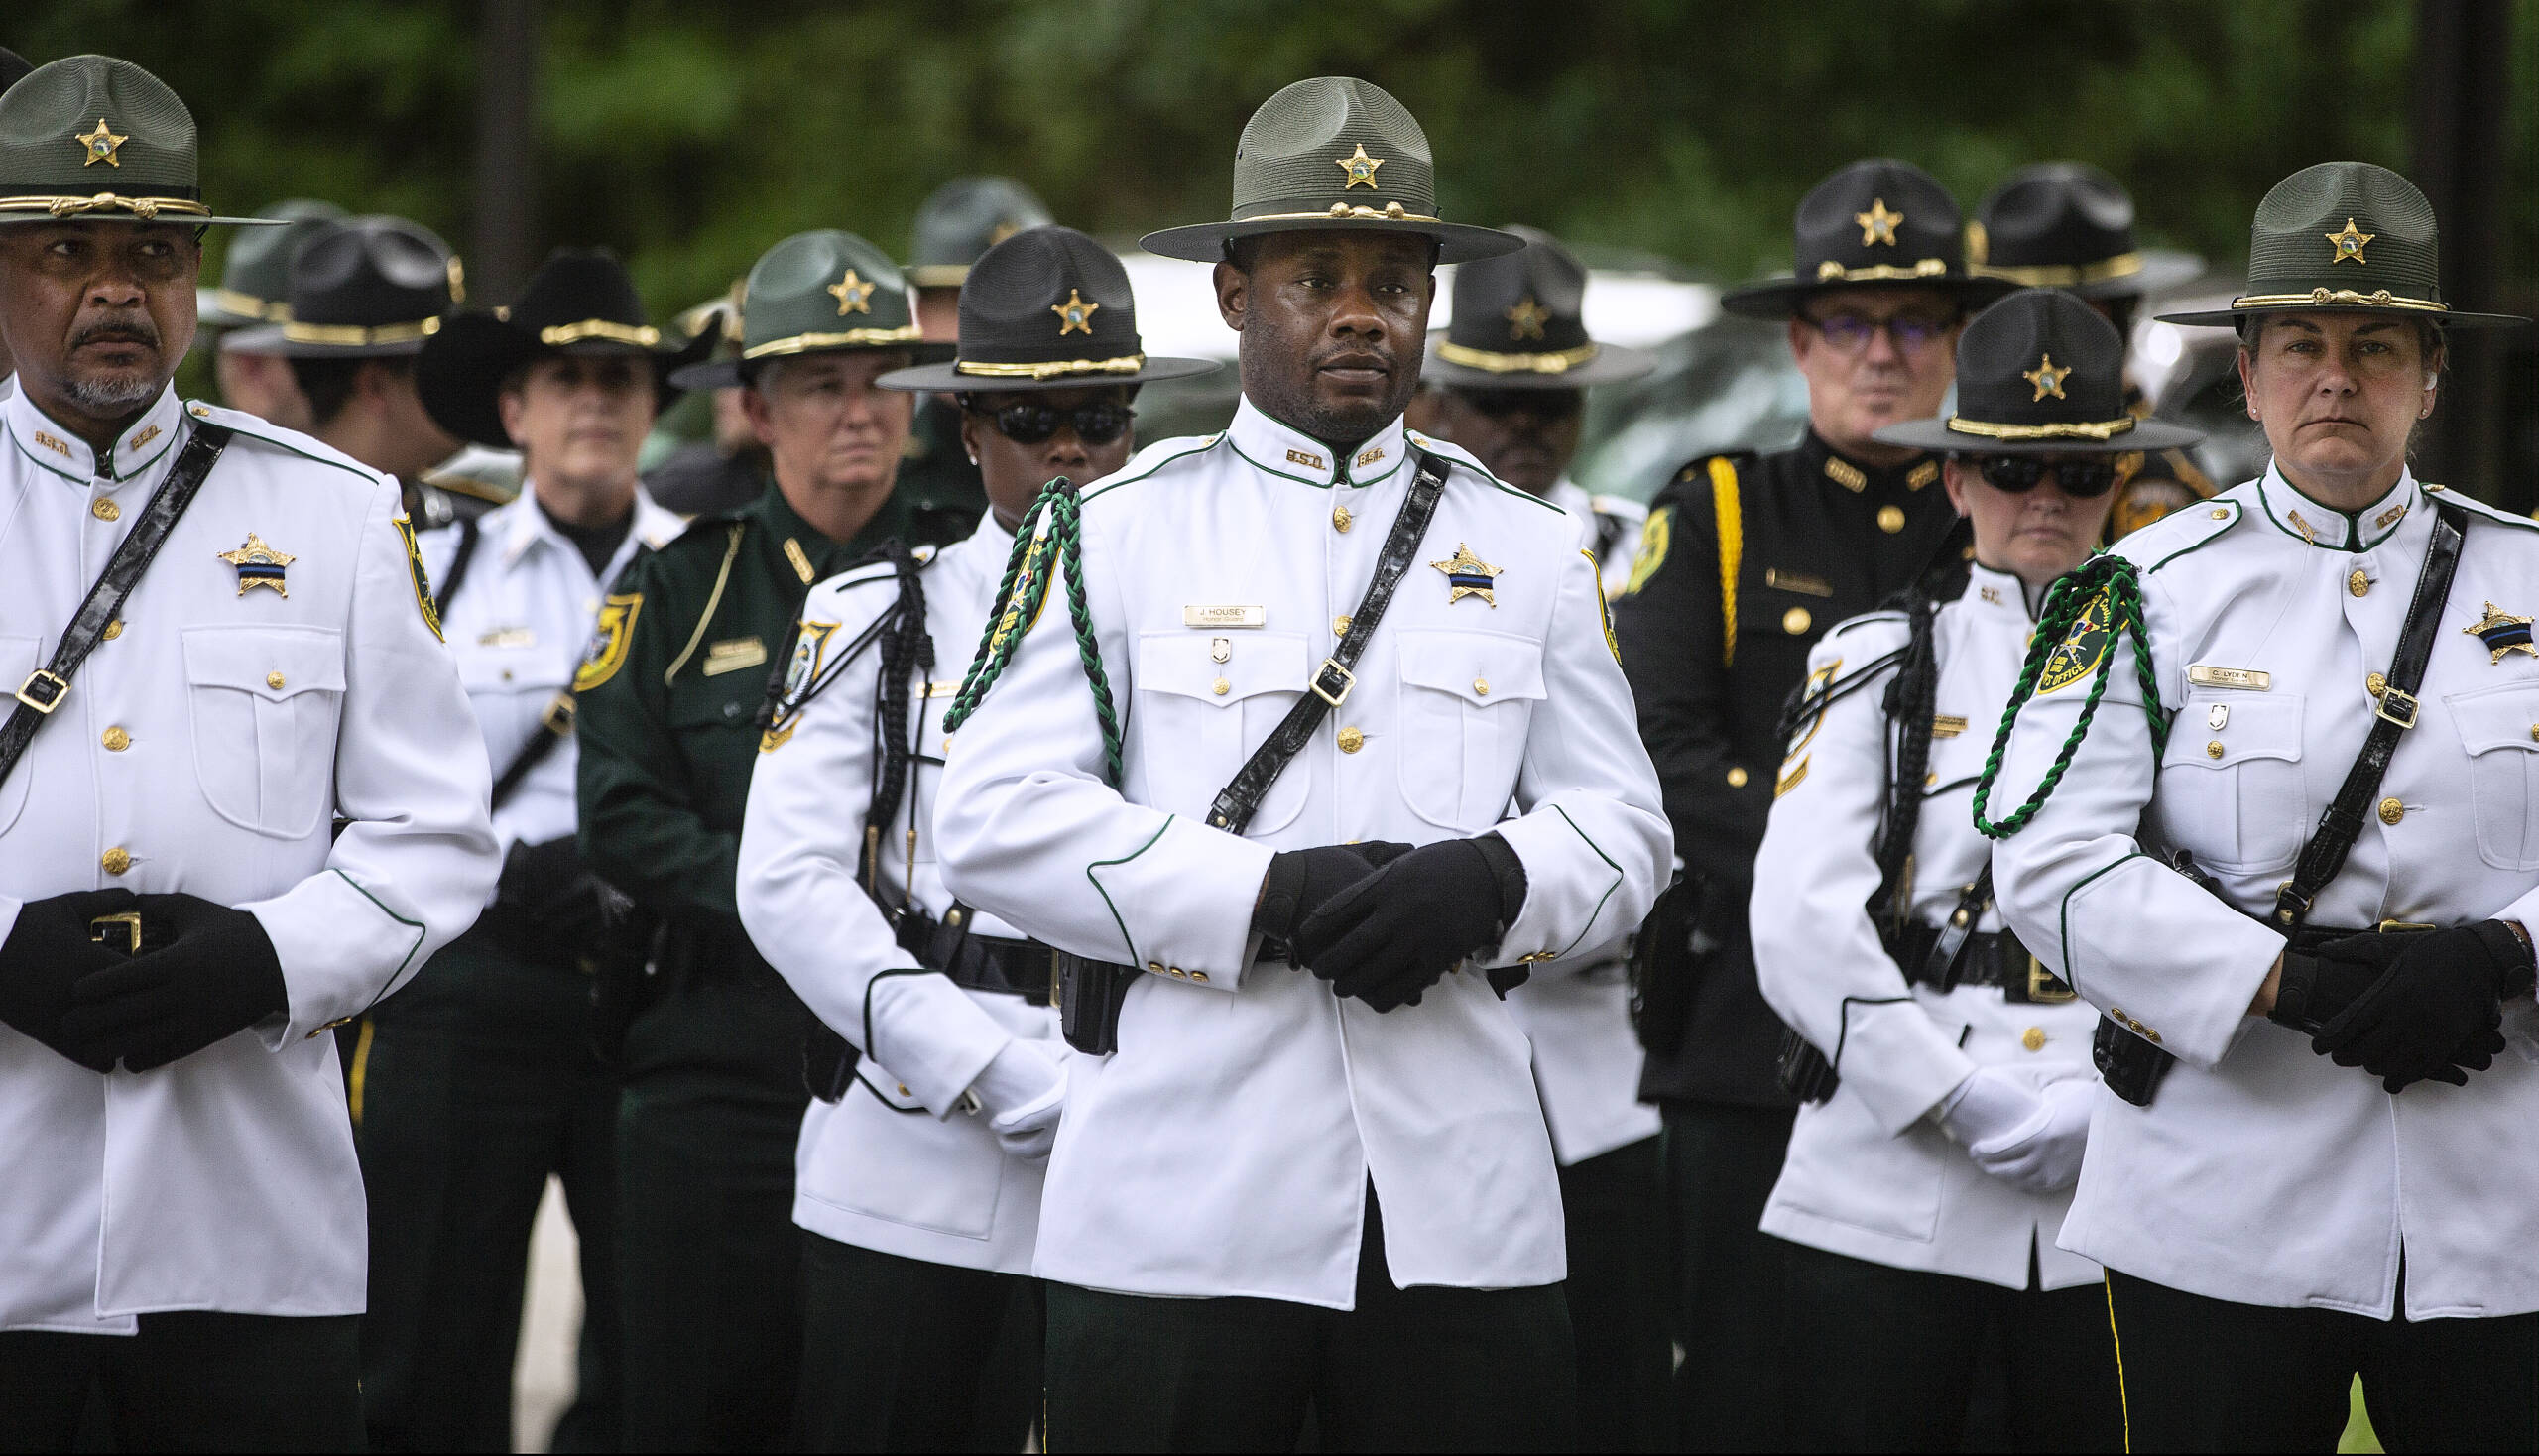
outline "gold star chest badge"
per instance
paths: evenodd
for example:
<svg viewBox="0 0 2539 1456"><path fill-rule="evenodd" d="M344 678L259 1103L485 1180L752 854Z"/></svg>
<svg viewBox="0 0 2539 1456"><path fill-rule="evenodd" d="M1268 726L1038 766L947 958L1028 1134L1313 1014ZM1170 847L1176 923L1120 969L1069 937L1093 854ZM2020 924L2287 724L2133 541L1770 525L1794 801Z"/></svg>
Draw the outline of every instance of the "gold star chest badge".
<svg viewBox="0 0 2539 1456"><path fill-rule="evenodd" d="M2525 615L2516 616L2502 612L2490 601L2486 601L2484 618L2463 629L2467 634L2478 637L2490 653L2490 664L2500 664L2505 656L2517 651L2539 659L2539 645L2534 645L2533 618Z"/></svg>
<svg viewBox="0 0 2539 1456"><path fill-rule="evenodd" d="M2330 265L2346 261L2353 261L2359 265L2366 265L2363 249L2376 238L2376 234L2358 231L2354 217L2350 216L2341 232L2323 234L2334 250Z"/></svg>
<svg viewBox="0 0 2539 1456"><path fill-rule="evenodd" d="M100 117L93 132L84 135L74 134L73 139L83 150L83 168L101 161L119 169L120 163L116 153L120 146L129 140L129 136L113 134L109 129L105 118Z"/></svg>
<svg viewBox="0 0 2539 1456"><path fill-rule="evenodd" d="M285 569L296 560L296 555L278 550L263 541L258 534L251 532L243 546L232 551L216 553L219 559L235 568L237 576L237 595L242 597L254 587L267 587L286 599L289 595Z"/></svg>
<svg viewBox="0 0 2539 1456"><path fill-rule="evenodd" d="M838 300L837 313L841 316L856 312L871 313L870 298L877 287L875 283L862 280L854 269L849 269L839 283L825 287L826 291Z"/></svg>
<svg viewBox="0 0 2539 1456"><path fill-rule="evenodd" d="M1372 190L1378 188L1376 174L1387 159L1370 157L1362 143L1356 146L1352 156L1333 160L1346 176L1343 191L1362 185Z"/></svg>
<svg viewBox="0 0 2539 1456"><path fill-rule="evenodd" d="M1090 335L1090 317L1102 305L1097 302L1082 301L1079 290L1071 288L1069 298L1065 303L1049 305L1051 311L1057 315L1061 323L1059 336L1063 337L1071 332L1081 332Z"/></svg>
<svg viewBox="0 0 2539 1456"><path fill-rule="evenodd" d="M2041 401L2049 396L2059 399L2067 398L2063 384L2072 371L2069 366L2061 367L2054 366L2049 354L2043 354L2037 369L2022 372L2022 377L2032 384L2034 391L2033 402Z"/></svg>
<svg viewBox="0 0 2539 1456"><path fill-rule="evenodd" d="M1873 207L1868 211L1855 214L1855 221L1863 230L1861 242L1865 246L1880 244L1890 246L1897 245L1895 229L1904 219L1903 213L1886 210L1881 198L1874 198Z"/></svg>
<svg viewBox="0 0 2539 1456"><path fill-rule="evenodd" d="M1478 597L1495 610L1495 579L1503 570L1488 564L1472 553L1468 546L1459 541L1457 553L1450 558L1429 563L1432 567L1446 574L1449 586L1449 605L1468 595Z"/></svg>
<svg viewBox="0 0 2539 1456"><path fill-rule="evenodd" d="M1529 294L1504 313L1511 326L1511 337L1515 340L1540 339L1545 338L1545 325L1552 315Z"/></svg>

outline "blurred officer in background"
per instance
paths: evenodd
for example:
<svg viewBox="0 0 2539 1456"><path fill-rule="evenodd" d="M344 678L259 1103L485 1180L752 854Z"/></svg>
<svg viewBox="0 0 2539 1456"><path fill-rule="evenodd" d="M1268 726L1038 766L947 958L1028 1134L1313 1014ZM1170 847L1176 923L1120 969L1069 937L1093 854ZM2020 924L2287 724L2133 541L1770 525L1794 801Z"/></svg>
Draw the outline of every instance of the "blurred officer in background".
<svg viewBox="0 0 2539 1456"><path fill-rule="evenodd" d="M290 269L302 246L348 216L341 207L321 200L295 198L274 203L256 215L284 221L284 226L250 230L228 241L219 286L198 289L198 313L206 344L212 349L215 379L224 404L292 429L312 432L314 422L307 399L299 386L278 329L268 328L291 317Z"/></svg>
<svg viewBox="0 0 2539 1456"><path fill-rule="evenodd" d="M959 301L969 270L991 247L1020 231L1054 221L1043 202L1021 182L1005 177L979 176L947 181L925 199L915 220L910 258L903 273L914 295L917 321L928 341L946 346L958 341ZM909 543L948 544L967 539L988 507L979 466L962 443L963 412L950 394L932 394L919 398L906 455L900 466L898 495L911 517Z"/></svg>

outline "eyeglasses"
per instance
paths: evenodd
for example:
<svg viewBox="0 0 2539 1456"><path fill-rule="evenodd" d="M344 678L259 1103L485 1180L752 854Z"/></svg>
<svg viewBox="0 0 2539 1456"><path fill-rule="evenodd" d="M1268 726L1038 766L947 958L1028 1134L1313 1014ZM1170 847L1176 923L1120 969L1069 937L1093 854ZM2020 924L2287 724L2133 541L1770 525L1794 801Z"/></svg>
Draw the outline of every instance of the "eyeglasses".
<svg viewBox="0 0 2539 1456"><path fill-rule="evenodd" d="M1584 391L1569 389L1458 389L1453 392L1464 404L1486 417L1500 419L1518 414L1526 414L1548 422L1565 421L1583 412Z"/></svg>
<svg viewBox="0 0 2539 1456"><path fill-rule="evenodd" d="M1105 445L1117 440L1130 429L1136 414L1132 407L1109 400L1065 411L1026 400L989 407L967 403L969 411L990 418L1001 434L1020 444L1039 444L1051 438L1063 425L1071 425L1079 440L1089 445Z"/></svg>
<svg viewBox="0 0 2539 1456"><path fill-rule="evenodd" d="M2117 462L2108 459L2055 459L2026 455L1994 454L1970 457L1985 481L1995 489L2018 495L2033 489L2050 471L2064 495L2082 499L2097 498L2112 490L2121 474Z"/></svg>
<svg viewBox="0 0 2539 1456"><path fill-rule="evenodd" d="M1919 356L1941 340L1955 325L1956 319L1907 314L1888 318L1873 318L1850 312L1838 312L1825 316L1803 315L1832 349L1844 355L1858 355L1866 350L1874 333L1883 330L1899 353Z"/></svg>

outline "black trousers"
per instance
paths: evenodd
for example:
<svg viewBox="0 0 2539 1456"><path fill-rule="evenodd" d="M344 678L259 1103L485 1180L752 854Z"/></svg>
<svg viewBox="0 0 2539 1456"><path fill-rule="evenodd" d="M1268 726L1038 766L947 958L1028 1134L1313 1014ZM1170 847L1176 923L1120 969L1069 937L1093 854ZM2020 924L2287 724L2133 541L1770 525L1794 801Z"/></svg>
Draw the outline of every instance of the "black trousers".
<svg viewBox="0 0 2539 1456"><path fill-rule="evenodd" d="M1047 1451L1282 1451L1295 1449L1310 1405L1323 1451L1557 1451L1575 1448L1572 1341L1562 1285L1496 1290L1435 1287L1394 1288L1383 1259L1381 1218L1371 1191L1353 1312L1262 1298L1151 1298L1048 1285Z"/></svg>
<svg viewBox="0 0 2539 1456"><path fill-rule="evenodd" d="M796 1140L808 1096L801 1086L799 1006L773 973L727 974L690 983L644 1010L630 1030L618 1130L620 1208L619 1262L625 1368L625 1442L634 1451L767 1451L790 1446L801 1350L801 1232L791 1223Z"/></svg>
<svg viewBox="0 0 2539 1456"><path fill-rule="evenodd" d="M363 1408L372 1448L381 1451L509 1451L513 1436L513 1382L532 1227L550 1173L560 1177L577 1237L584 1300L576 1399L553 1432L556 1451L612 1451L620 1445L620 1373L616 1258L616 1078L588 1049L589 978L576 970L527 962L473 931L442 950L409 986L374 1011L354 1053L358 1139L370 1209L369 1311L362 1328Z"/></svg>
<svg viewBox="0 0 2539 1456"><path fill-rule="evenodd" d="M1671 1449L1673 1353L1668 1327L1666 1288L1654 1274L1666 1267L1662 1139L1653 1137L1559 1169L1569 1273L1565 1287L1576 1351L1578 1445L1584 1451L1663 1451Z"/></svg>
<svg viewBox="0 0 2539 1456"><path fill-rule="evenodd" d="M2374 1431L2389 1452L2539 1450L2539 1312L2503 1317L2380 1321L2339 1311L2247 1305L2196 1295L2110 1271L2106 1296L2120 1365L2130 1450L2333 1451L2349 1419L2351 1384L2358 1374Z"/></svg>
<svg viewBox="0 0 2539 1456"><path fill-rule="evenodd" d="M802 1449L817 1452L1020 1452L1039 1411L1044 1321L1040 1282L1028 1276L956 1268L873 1251L804 1233L802 1290L804 1344L796 1423Z"/></svg>
<svg viewBox="0 0 2539 1456"><path fill-rule="evenodd" d="M1950 1275L1897 1269L1791 1243L1785 1252L1787 1343L1784 1392L1790 1440L1798 1451L1955 1451L1966 1449L1970 1405L1983 1356L1997 1349L2007 1374L2007 1448L2019 1451L2111 1451L2122 1448L2123 1422L2115 1345L2107 1327L2104 1291L2097 1283L2055 1291L2010 1289Z"/></svg>
<svg viewBox="0 0 2539 1456"><path fill-rule="evenodd" d="M1663 1104L1668 1221L1673 1237L1674 1333L1685 1354L1674 1378L1677 1449L1696 1452L1778 1451L1788 1447L1779 1383L1784 1242L1759 1232L1759 1220L1782 1165L1795 1110L1670 1100Z"/></svg>
<svg viewBox="0 0 2539 1456"><path fill-rule="evenodd" d="M143 1314L134 1337L19 1331L0 1333L0 1452L72 1452L93 1397L100 1396L115 1448L124 1451L356 1451L362 1449L358 1316L285 1317L206 1312Z"/></svg>

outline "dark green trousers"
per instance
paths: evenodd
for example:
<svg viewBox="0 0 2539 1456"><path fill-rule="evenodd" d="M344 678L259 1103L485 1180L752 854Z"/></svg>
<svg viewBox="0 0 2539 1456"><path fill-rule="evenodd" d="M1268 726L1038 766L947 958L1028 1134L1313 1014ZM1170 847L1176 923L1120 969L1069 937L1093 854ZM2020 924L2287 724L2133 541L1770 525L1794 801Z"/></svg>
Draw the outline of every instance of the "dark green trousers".
<svg viewBox="0 0 2539 1456"><path fill-rule="evenodd" d="M358 1316L284 1317L205 1312L142 1314L136 1336L15 1331L0 1333L0 1452L68 1452L75 1449L94 1397L105 1418L114 1448L123 1451L359 1451L363 1446Z"/></svg>
<svg viewBox="0 0 2539 1456"><path fill-rule="evenodd" d="M1046 1451L1293 1451L1310 1408L1325 1451L1564 1451L1576 1448L1574 1355L1562 1285L1497 1290L1393 1286L1384 1259L1381 1217L1371 1189L1353 1312L1260 1298L1150 1298L1050 1284Z"/></svg>
<svg viewBox="0 0 2539 1456"><path fill-rule="evenodd" d="M801 1232L791 1223L795 1146L807 1095L800 1082L800 1006L771 970L757 969L700 975L644 1009L629 1031L619 1123L620 1266L626 1375L625 1441L633 1451L760 1451L789 1448L801 1347Z"/></svg>
<svg viewBox="0 0 2539 1456"><path fill-rule="evenodd" d="M1672 1447L1673 1349L1668 1330L1666 1288L1654 1273L1665 1268L1664 1179L1661 1139L1653 1137L1559 1169L1569 1273L1565 1287L1576 1351L1579 1449L1590 1451L1665 1451Z"/></svg>
<svg viewBox="0 0 2539 1456"><path fill-rule="evenodd" d="M2008 1289L1976 1280L1889 1267L1791 1243L1786 1250L1788 1355L1784 1375L1790 1436L1798 1451L1951 1452L1989 1447L1967 1444L1970 1406L1985 1357L1997 1357L2005 1371L2007 1450L2081 1452L2123 1450L2122 1401L2103 1287L2093 1284L2053 1291Z"/></svg>
<svg viewBox="0 0 2539 1456"><path fill-rule="evenodd" d="M447 946L404 989L374 1010L356 1046L352 1085L370 1216L369 1311L361 1329L364 1410L372 1449L383 1451L509 1451L513 1434L513 1380L533 1223L550 1173L560 1178L578 1241L585 1313L580 1340L577 1397L553 1433L557 1451L614 1450L618 1444L620 1392L616 1287L615 1078L588 1049L589 977L575 969L533 963L501 947L480 928Z"/></svg>
<svg viewBox="0 0 2539 1456"><path fill-rule="evenodd" d="M1674 1331L1685 1357L1675 1376L1676 1449L1695 1452L1787 1450L1779 1384L1783 1242L1759 1232L1759 1221L1784 1159L1795 1109L1757 1108L1718 1103L1668 1101L1663 1104L1668 1222L1673 1234Z"/></svg>
<svg viewBox="0 0 2539 1456"><path fill-rule="evenodd" d="M803 1259L804 1347L797 1423L801 1449L816 1452L1020 1452L1039 1411L1043 1331L1042 1285L1028 1276L950 1267L868 1250L805 1232Z"/></svg>

